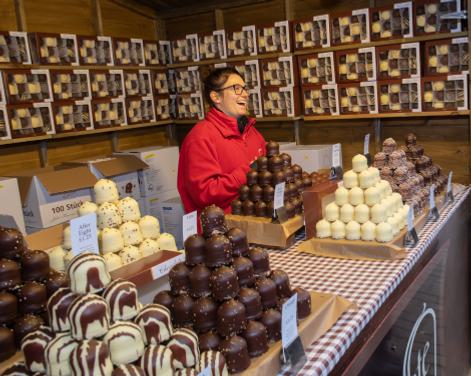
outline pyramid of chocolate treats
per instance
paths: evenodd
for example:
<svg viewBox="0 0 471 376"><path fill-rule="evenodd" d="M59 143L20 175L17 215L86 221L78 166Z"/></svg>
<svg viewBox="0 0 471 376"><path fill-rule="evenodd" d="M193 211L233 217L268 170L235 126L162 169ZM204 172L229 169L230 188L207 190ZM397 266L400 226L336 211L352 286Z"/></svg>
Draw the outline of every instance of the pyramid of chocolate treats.
<svg viewBox="0 0 471 376"><path fill-rule="evenodd" d="M275 186L279 183L286 182L284 194L284 207L289 219L303 212L302 194L303 190L312 185L312 180L310 176L307 172L303 172L302 168L297 164L291 165L291 156L285 153L280 154L279 146L278 142L270 141L266 145L266 156L260 156L256 161L256 168L251 169L247 174L247 182L239 188L239 197L231 203L232 214L238 215L264 217L272 218L274 211L274 202Z"/></svg>
<svg viewBox="0 0 471 376"><path fill-rule="evenodd" d="M162 291L155 296L154 302L167 307L171 313L173 325L179 328L190 328L199 334L199 351L221 351L225 359L230 373L237 373L249 368L251 358L259 356L268 351L268 344L281 340L281 306L288 298L297 293L298 320L307 317L311 311L311 298L308 292L300 288L291 288L288 276L283 270L270 270L268 251L260 248L250 248L248 244L246 234L238 228L227 229L223 210L213 205L204 209L201 214L203 234L190 236L185 241L185 262L175 265L169 273L170 291Z"/></svg>

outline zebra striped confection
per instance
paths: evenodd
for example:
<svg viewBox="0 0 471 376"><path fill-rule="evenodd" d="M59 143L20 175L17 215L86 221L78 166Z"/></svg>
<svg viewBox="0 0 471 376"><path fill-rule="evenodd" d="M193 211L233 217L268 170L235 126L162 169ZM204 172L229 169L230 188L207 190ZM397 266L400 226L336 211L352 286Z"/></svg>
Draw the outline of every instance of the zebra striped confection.
<svg viewBox="0 0 471 376"><path fill-rule="evenodd" d="M46 372L46 368L45 349L49 342L54 338L54 334L49 327L42 326L37 330L31 332L24 337L21 343L21 349L23 353L25 361L25 364L29 371L44 373Z"/></svg>
<svg viewBox="0 0 471 376"><path fill-rule="evenodd" d="M145 350L140 363L141 367L144 371L147 376L173 376L172 361L172 353L169 349L162 345L149 345Z"/></svg>
<svg viewBox="0 0 471 376"><path fill-rule="evenodd" d="M125 365L122 365L114 369L112 376L145 376L145 374L142 368L138 366L137 366L129 364Z"/></svg>
<svg viewBox="0 0 471 376"><path fill-rule="evenodd" d="M113 369L107 345L103 342L93 339L89 340L80 341L79 344L73 351L70 357L72 372L72 376L111 376Z"/></svg>
<svg viewBox="0 0 471 376"><path fill-rule="evenodd" d="M51 295L47 303L47 311L50 325L54 332L64 332L70 330L70 324L67 313L68 309L71 304L78 296L77 294L72 292L69 288L60 288Z"/></svg>
<svg viewBox="0 0 471 376"><path fill-rule="evenodd" d="M116 279L109 284L103 293L103 297L107 302L109 304L112 321L125 320L131 320L138 314L140 305L138 299L138 295L136 287L134 283L120 279Z"/></svg>
<svg viewBox="0 0 471 376"><path fill-rule="evenodd" d="M45 355L47 363L47 376L65 376L71 374L71 367L69 359L71 353L78 345L77 341L71 337L69 333L62 333L64 334L59 334L46 346Z"/></svg>
<svg viewBox="0 0 471 376"><path fill-rule="evenodd" d="M139 326L131 322L119 321L112 325L103 339L104 343L108 346L110 352L111 360L114 365L118 365L132 363L140 358L144 351L144 343L141 330Z"/></svg>
<svg viewBox="0 0 471 376"><path fill-rule="evenodd" d="M199 349L198 338L195 332L189 329L184 328L175 331L172 336L167 346L173 353L172 365L175 370L184 368L193 367L197 365L199 361Z"/></svg>
<svg viewBox="0 0 471 376"><path fill-rule="evenodd" d="M164 306L157 304L149 304L142 309L134 321L142 330L144 334L144 341L146 345L156 345L168 340L173 333L173 328L170 315L170 311Z"/></svg>
<svg viewBox="0 0 471 376"><path fill-rule="evenodd" d="M73 258L69 265L67 270L70 281L70 289L74 292L82 294L98 292L104 289L111 282L111 277L106 267L106 264L102 256L90 253L83 253Z"/></svg>
<svg viewBox="0 0 471 376"><path fill-rule="evenodd" d="M68 317L70 322L72 334L73 337L78 340L96 338L103 336L108 331L110 319L109 308L105 300L100 296L93 294L88 294L76 298L70 306L68 312Z"/></svg>
<svg viewBox="0 0 471 376"><path fill-rule="evenodd" d="M228 376L228 372L226 362L224 356L221 352L215 351L209 350L211 351L206 351L202 353L200 358L198 371L202 372L209 367L210 375L213 376Z"/></svg>

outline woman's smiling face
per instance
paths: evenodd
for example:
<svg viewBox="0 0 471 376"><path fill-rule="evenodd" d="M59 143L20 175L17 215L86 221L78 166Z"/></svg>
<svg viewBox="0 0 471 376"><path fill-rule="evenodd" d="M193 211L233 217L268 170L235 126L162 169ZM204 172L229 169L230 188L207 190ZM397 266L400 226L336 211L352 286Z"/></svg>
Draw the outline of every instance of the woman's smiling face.
<svg viewBox="0 0 471 376"><path fill-rule="evenodd" d="M236 118L243 115L246 115L248 102L248 94L247 90L241 88L245 88L245 82L238 74L231 74L221 88L217 91L211 92L211 98L218 109L227 115Z"/></svg>

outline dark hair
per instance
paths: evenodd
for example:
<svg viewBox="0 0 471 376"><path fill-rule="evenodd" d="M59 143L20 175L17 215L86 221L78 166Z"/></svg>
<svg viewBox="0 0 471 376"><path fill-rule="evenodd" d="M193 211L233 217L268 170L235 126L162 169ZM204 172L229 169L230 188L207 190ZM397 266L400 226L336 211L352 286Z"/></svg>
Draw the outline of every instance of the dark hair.
<svg viewBox="0 0 471 376"><path fill-rule="evenodd" d="M210 99L210 94L212 91L216 91L222 87L227 81L230 75L236 74L243 79L242 75L233 67L224 67L222 68L217 68L209 72L208 76L204 80L203 85L204 83L204 97L211 106L215 106L211 98Z"/></svg>

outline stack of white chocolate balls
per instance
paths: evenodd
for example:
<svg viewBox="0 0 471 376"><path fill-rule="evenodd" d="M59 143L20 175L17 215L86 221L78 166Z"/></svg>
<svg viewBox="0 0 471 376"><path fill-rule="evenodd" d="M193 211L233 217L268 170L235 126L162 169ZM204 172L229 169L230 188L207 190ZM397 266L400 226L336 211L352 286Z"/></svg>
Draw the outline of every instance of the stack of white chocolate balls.
<svg viewBox="0 0 471 376"><path fill-rule="evenodd" d="M332 237L334 239L361 240L367 241L390 242L406 224L409 209L408 205L403 205L401 194L392 192L389 182L381 179L378 168L368 166L366 157L362 155L356 155L352 161L353 169L346 172L343 177L343 185L338 187L335 193L335 201L328 204L325 208L324 218L316 224L317 237L322 238Z"/></svg>

